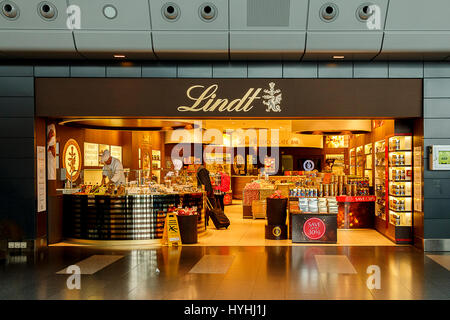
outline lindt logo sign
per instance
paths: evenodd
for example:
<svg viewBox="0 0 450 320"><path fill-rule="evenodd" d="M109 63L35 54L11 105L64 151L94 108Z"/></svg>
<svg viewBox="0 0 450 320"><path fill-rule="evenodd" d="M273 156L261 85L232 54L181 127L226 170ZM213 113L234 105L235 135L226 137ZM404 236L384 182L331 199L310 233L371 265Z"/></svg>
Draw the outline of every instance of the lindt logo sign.
<svg viewBox="0 0 450 320"><path fill-rule="evenodd" d="M200 85L194 85L187 89L186 94L189 99L193 101L193 104L180 106L176 109L181 112L211 112L215 111L224 112L249 112L254 107L253 103L258 100L262 99L262 103L266 106L266 112L281 112L281 108L282 94L280 89L275 89L275 82L269 82L269 89L255 88L249 88L241 98L230 100L219 96L219 87L216 83L207 87ZM261 90L265 95L260 96Z"/></svg>

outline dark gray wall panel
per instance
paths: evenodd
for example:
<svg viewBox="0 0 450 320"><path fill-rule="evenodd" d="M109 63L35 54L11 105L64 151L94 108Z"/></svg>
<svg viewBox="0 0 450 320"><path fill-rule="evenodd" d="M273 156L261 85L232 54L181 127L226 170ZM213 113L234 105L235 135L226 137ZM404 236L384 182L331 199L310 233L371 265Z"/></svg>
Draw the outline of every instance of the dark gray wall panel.
<svg viewBox="0 0 450 320"><path fill-rule="evenodd" d="M33 77L0 77L0 96L7 97L15 97L13 96L21 97L19 96L26 97L32 97L34 92L34 81Z"/></svg>
<svg viewBox="0 0 450 320"><path fill-rule="evenodd" d="M34 118L0 118L0 138L29 138L34 137Z"/></svg>
<svg viewBox="0 0 450 320"><path fill-rule="evenodd" d="M280 63L265 63L249 62L248 65L248 77L251 78L282 78L282 64Z"/></svg>
<svg viewBox="0 0 450 320"><path fill-rule="evenodd" d="M354 62L354 75L353 73L354 78L388 78L388 63L386 62L382 62L375 64L371 62Z"/></svg>
<svg viewBox="0 0 450 320"><path fill-rule="evenodd" d="M423 63L421 62L413 62L409 63L405 62L389 62L388 67L389 65L389 78L423 78Z"/></svg>
<svg viewBox="0 0 450 320"><path fill-rule="evenodd" d="M243 62L235 62L227 63L229 62L225 62L223 63L213 63L213 78L247 78L248 74L247 69L247 64Z"/></svg>
<svg viewBox="0 0 450 320"><path fill-rule="evenodd" d="M3 150L0 154L0 158L34 158L34 138L0 138L0 150Z"/></svg>
<svg viewBox="0 0 450 320"><path fill-rule="evenodd" d="M74 65L70 66L70 73L71 77L106 77L106 66L94 66L96 65L88 66L77 65Z"/></svg>
<svg viewBox="0 0 450 320"><path fill-rule="evenodd" d="M427 239L433 239L431 238L440 239L449 239L450 237L450 219L426 219L425 217L424 222L424 238Z"/></svg>
<svg viewBox="0 0 450 320"><path fill-rule="evenodd" d="M438 99L424 99L424 118L450 118L450 99L442 99L436 98Z"/></svg>
<svg viewBox="0 0 450 320"><path fill-rule="evenodd" d="M195 63L183 63L178 65L178 77L181 78L212 78L212 64L207 64L201 63L203 64Z"/></svg>
<svg viewBox="0 0 450 320"><path fill-rule="evenodd" d="M351 62L329 63L321 62L318 66L318 70L319 78L352 78L353 74L353 65Z"/></svg>
<svg viewBox="0 0 450 320"><path fill-rule="evenodd" d="M317 63L309 62L302 63L296 62L284 62L283 65L283 78L317 78L318 76L318 67Z"/></svg>
<svg viewBox="0 0 450 320"><path fill-rule="evenodd" d="M121 66L107 66L106 69L106 77L130 77L137 78L141 77L142 73L141 67L140 65L136 65L134 66L125 66L127 67Z"/></svg>
<svg viewBox="0 0 450 320"><path fill-rule="evenodd" d="M16 179L30 179L34 178L35 167L34 162L34 158L16 158L18 159L10 158L0 158L0 164L2 168L7 168L7 170L1 170L0 175L0 179L9 179L7 178Z"/></svg>
<svg viewBox="0 0 450 320"><path fill-rule="evenodd" d="M426 219L450 219L450 215L449 200L447 199L426 199L424 202L424 211L426 214Z"/></svg>
<svg viewBox="0 0 450 320"><path fill-rule="evenodd" d="M450 179L443 179L437 178L439 179L424 179L424 196L426 200L429 199L444 199L442 198L450 199ZM425 213L425 218L426 216L426 211Z"/></svg>
<svg viewBox="0 0 450 320"><path fill-rule="evenodd" d="M425 62L424 65L424 77L427 78L450 78L450 63L446 62Z"/></svg>
<svg viewBox="0 0 450 320"><path fill-rule="evenodd" d="M152 63L154 64L142 65L142 77L155 78L160 78L158 77L167 78L176 78L177 76L177 65L173 63Z"/></svg>
<svg viewBox="0 0 450 320"><path fill-rule="evenodd" d="M424 98L450 98L450 79L424 79Z"/></svg>
<svg viewBox="0 0 450 320"><path fill-rule="evenodd" d="M34 72L35 77L69 77L70 75L70 70L69 65L48 66L42 65L40 66L36 66Z"/></svg>
<svg viewBox="0 0 450 320"><path fill-rule="evenodd" d="M31 65L1 65L0 68L0 76L33 76L34 67Z"/></svg>
<svg viewBox="0 0 450 320"><path fill-rule="evenodd" d="M432 170L434 171L428 170L429 166L429 163L428 156L427 154L427 158L424 159L424 178L437 179L450 179L450 169L449 171L445 170ZM449 204L449 212L450 210L450 202ZM428 154L428 151L425 152Z"/></svg>
<svg viewBox="0 0 450 320"><path fill-rule="evenodd" d="M424 119L424 137L427 138L449 138L450 134L450 119Z"/></svg>
<svg viewBox="0 0 450 320"><path fill-rule="evenodd" d="M0 97L0 117L34 117L34 97Z"/></svg>

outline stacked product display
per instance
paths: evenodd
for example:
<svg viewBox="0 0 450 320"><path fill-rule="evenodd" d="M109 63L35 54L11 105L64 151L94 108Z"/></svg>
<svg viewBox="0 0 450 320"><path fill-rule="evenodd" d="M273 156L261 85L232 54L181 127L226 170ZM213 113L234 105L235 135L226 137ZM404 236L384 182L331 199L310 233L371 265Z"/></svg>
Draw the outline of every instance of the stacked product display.
<svg viewBox="0 0 450 320"><path fill-rule="evenodd" d="M388 197L389 209L389 222L397 226L412 226L412 137L408 135L398 135L389 138L389 154L388 158L389 164L389 193Z"/></svg>
<svg viewBox="0 0 450 320"><path fill-rule="evenodd" d="M375 210L375 216L379 217L384 220L386 219L385 217L386 189L386 165L385 160L386 156L385 143L384 139L379 141L375 142L375 193L376 197Z"/></svg>
<svg viewBox="0 0 450 320"><path fill-rule="evenodd" d="M290 197L317 197L340 196L344 195L351 196L357 196L368 195L370 194L369 183L369 179L355 176L337 175L322 173L312 173L306 176L300 176L298 180L294 182L294 187L290 189Z"/></svg>

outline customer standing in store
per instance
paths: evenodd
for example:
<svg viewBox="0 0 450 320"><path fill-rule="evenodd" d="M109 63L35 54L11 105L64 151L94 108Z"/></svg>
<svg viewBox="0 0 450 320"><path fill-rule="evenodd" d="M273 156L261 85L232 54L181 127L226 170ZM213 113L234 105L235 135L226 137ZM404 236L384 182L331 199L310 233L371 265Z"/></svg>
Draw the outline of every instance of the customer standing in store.
<svg viewBox="0 0 450 320"><path fill-rule="evenodd" d="M108 178L110 183L117 185L115 186L121 185L125 185L126 181L124 173L123 166L120 160L116 158L111 156L109 150L105 150L102 155L101 159L104 164L103 171L102 185L106 184L106 178Z"/></svg>
<svg viewBox="0 0 450 320"><path fill-rule="evenodd" d="M229 191L230 179L230 178L221 165L218 165L216 174L215 175L215 181L214 192L219 208L224 211L224 198L225 194Z"/></svg>
<svg viewBox="0 0 450 320"><path fill-rule="evenodd" d="M194 166L196 170L197 182L199 189L203 185L205 188L206 193L209 200L214 207L216 207L216 203L215 201L213 188L211 182L210 174L208 170L201 164L198 163Z"/></svg>

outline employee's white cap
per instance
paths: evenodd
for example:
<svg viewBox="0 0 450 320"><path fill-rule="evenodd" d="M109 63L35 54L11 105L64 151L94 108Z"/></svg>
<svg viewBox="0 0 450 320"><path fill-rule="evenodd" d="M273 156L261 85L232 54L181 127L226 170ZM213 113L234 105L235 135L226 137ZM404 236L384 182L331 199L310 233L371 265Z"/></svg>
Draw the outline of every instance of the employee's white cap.
<svg viewBox="0 0 450 320"><path fill-rule="evenodd" d="M104 151L101 157L102 162L104 163L110 158L110 154L109 150L104 150Z"/></svg>

